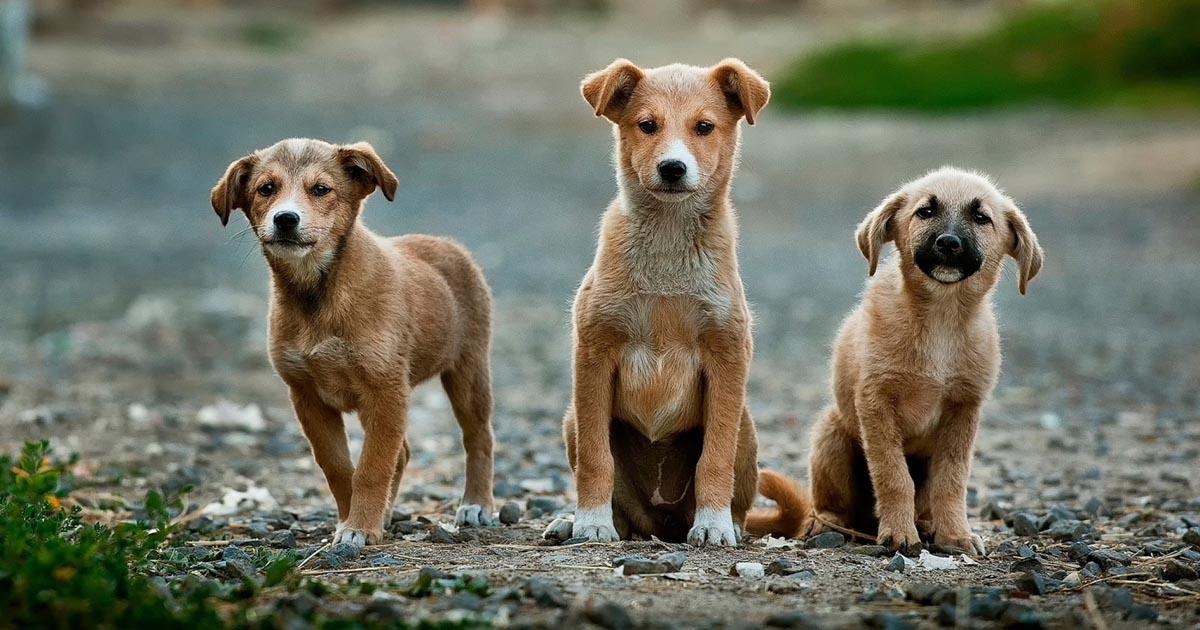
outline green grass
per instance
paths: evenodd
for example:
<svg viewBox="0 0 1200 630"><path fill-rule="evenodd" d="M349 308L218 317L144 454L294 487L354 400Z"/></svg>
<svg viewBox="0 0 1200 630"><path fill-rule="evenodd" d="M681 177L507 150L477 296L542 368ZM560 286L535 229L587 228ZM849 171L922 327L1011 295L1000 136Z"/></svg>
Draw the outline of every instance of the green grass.
<svg viewBox="0 0 1200 630"><path fill-rule="evenodd" d="M154 491L146 496L145 507L149 521L108 527L82 523L79 507L68 507L63 480L64 466L50 462L47 442L27 444L16 461L0 455L0 619L14 627L149 627L180 623L202 628L219 627L223 624L207 600L214 593L204 585L187 592L158 583L142 573L172 533L169 510L180 505Z"/></svg>
<svg viewBox="0 0 1200 630"><path fill-rule="evenodd" d="M153 491L145 495L145 519L111 527L83 522L81 508L69 499L69 490L74 484L66 463L52 461L48 442L28 443L16 459L0 454L0 629L13 628L269 628L302 626L339 629L380 628L456 629L486 626L484 620L365 618L339 611L335 601L352 598L367 599L380 587L413 598L464 592L484 597L491 593L487 580L426 569L412 585L380 585L355 581L337 586L301 574L297 569L297 552L247 548L255 574L231 579L203 578L202 560L214 560L222 552L177 546L186 535L171 520L183 510L182 498ZM291 611L277 607L280 600L303 591L319 600L331 595L332 608L320 606Z"/></svg>
<svg viewBox="0 0 1200 630"><path fill-rule="evenodd" d="M1200 107L1200 3L1195 0L1084 0L1041 5L1010 15L991 30L971 38L920 45L902 41L851 41L800 59L774 87L777 101L791 107L892 108L938 112L1044 102L1073 106L1114 105L1141 107Z"/></svg>

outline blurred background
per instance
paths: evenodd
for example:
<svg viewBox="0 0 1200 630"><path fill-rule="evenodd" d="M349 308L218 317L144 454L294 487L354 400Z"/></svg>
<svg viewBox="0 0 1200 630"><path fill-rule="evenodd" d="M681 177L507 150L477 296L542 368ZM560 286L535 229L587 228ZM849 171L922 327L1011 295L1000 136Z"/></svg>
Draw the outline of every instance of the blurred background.
<svg viewBox="0 0 1200 630"><path fill-rule="evenodd" d="M281 458L274 484L281 501L313 495L320 479L292 480L312 467L265 354L266 269L240 215L224 230L209 206L209 189L231 160L290 135L372 142L402 181L396 202L371 198L364 220L382 233L424 232L454 236L474 250L498 296L495 363L502 468L563 467L556 433L569 386L569 301L592 257L598 217L615 191L608 123L593 116L577 93L580 77L622 55L646 67L679 61L705 65L737 55L772 81L775 95L756 126L745 128L734 197L741 214L741 269L758 321L750 404L764 433L763 461L800 474L806 429L826 398L828 345L866 277L851 231L866 211L902 182L945 163L990 172L1024 208L1048 253L1046 268L1021 299L1011 269L996 293L1005 348L1005 371L984 431L1011 440L1027 429L1049 432L1079 457L1104 455L1127 439L1174 463L1195 461L1197 440L1156 448L1156 428L1172 427L1195 439L1200 398L1200 4L1192 0L575 0L369 1L347 0L0 0L0 443L51 435L63 449L92 456L95 475L114 480L133 466L206 481L212 475L255 477L264 457ZM415 438L433 454L458 448L437 387L424 390L413 411ZM430 483L455 481L454 466ZM1045 439L1020 456L1038 458Z"/></svg>

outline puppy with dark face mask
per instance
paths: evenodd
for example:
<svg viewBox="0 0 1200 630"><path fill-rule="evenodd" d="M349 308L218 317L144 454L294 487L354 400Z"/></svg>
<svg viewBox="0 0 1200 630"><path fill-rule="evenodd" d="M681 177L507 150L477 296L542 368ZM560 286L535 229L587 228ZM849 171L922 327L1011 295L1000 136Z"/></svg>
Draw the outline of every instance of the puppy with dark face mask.
<svg viewBox="0 0 1200 630"><path fill-rule="evenodd" d="M369 144L335 145L312 139L288 139L234 161L212 190L210 202L224 225L234 210L242 210L259 240L272 275L269 321L269 352L273 366L288 386L294 410L337 504L338 522L333 542L362 546L380 541L410 453L405 434L409 393L419 383L438 376L462 430L466 459L466 487L455 519L459 526L491 524L493 463L492 402L490 369L491 293L479 268L461 246L446 239L421 235L387 238L376 235L359 220L367 198L378 188L391 202L398 181ZM352 464L342 414L357 411L366 437L357 467Z"/></svg>
<svg viewBox="0 0 1200 630"><path fill-rule="evenodd" d="M966 513L966 492L981 407L994 389L1000 366L999 335L990 295L1000 279L1006 255L1017 260L1021 295L1042 266L1044 254L1022 211L985 176L945 167L907 184L886 198L860 225L855 236L872 276L859 306L843 323L833 350L833 403L811 432L810 495L779 474L764 470L759 477L759 491L778 502L778 508L749 514L746 528L753 533L795 536L839 527L877 533L878 542L898 550L920 545L917 522L928 523L934 543L968 552L984 553L983 540L971 532ZM896 253L879 266L880 252L887 241L895 243Z"/></svg>

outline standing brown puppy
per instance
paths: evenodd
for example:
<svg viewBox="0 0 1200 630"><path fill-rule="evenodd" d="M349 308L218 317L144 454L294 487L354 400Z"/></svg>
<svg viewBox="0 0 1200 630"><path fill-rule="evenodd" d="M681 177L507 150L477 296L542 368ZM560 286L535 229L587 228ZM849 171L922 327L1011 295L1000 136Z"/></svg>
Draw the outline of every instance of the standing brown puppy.
<svg viewBox="0 0 1200 630"><path fill-rule="evenodd" d="M779 503L779 509L750 515L746 527L755 534L817 533L833 525L878 532L878 541L895 549L919 545L917 521L929 522L935 544L983 554L983 539L971 532L966 513L966 492L981 407L994 388L1000 367L999 337L990 294L998 283L1006 254L1018 262L1020 293L1043 266L1043 252L1022 211L984 176L944 167L907 184L885 199L860 225L855 238L873 276L857 309L843 323L833 350L833 403L812 431L810 463L811 507L802 490L778 474L763 471L759 490ZM881 250L886 242L894 241L897 250L875 274Z"/></svg>
<svg viewBox="0 0 1200 630"><path fill-rule="evenodd" d="M708 69L680 64L645 70L622 58L584 79L581 92L596 114L614 123L619 194L603 216L596 259L580 286L574 305L573 399L564 421L564 437L579 496L571 535L601 541L640 536L721 545L738 545L738 529L753 498L757 467L755 431L744 400L752 349L750 319L736 259L737 227L728 194L739 152L741 118L752 124L769 99L769 84L739 60L728 59ZM567 520L550 525L561 534Z"/></svg>
<svg viewBox="0 0 1200 630"><path fill-rule="evenodd" d="M493 455L490 343L491 293L480 271L464 248L446 239L416 235L388 239L375 235L358 220L367 197L378 187L391 202L398 181L368 143L339 146L316 140L290 138L233 162L211 192L212 205L224 225L233 209L242 209L260 242L272 275L269 346L273 366L289 387L293 407L337 503L338 523L334 541L360 546L380 541L410 453L404 431L411 387L439 375L462 431L467 463L465 492L455 518L458 524L475 526L491 523ZM357 468L352 464L341 414L357 410L366 438Z"/></svg>

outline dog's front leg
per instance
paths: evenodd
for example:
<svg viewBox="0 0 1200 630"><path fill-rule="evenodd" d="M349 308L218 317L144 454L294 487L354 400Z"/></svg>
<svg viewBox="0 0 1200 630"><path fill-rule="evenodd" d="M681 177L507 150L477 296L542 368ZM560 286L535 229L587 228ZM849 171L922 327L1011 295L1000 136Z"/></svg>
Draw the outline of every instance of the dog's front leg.
<svg viewBox="0 0 1200 630"><path fill-rule="evenodd" d="M907 466L899 424L900 419L897 407L898 394L893 394L886 386L867 387L856 396L855 405L858 412L863 449L876 499L875 511L879 521L877 536L878 543L892 549L907 550L916 548L921 544L915 521L915 487Z"/></svg>
<svg viewBox="0 0 1200 630"><path fill-rule="evenodd" d="M619 539L613 520L614 463L610 441L612 410L614 367L611 351L577 341L574 362L574 381L573 402L575 418L575 441L576 463L574 471L578 499L571 537L582 537L592 541L614 542Z"/></svg>
<svg viewBox="0 0 1200 630"><path fill-rule="evenodd" d="M289 392L292 404L315 459L324 474L337 506L339 528L349 515L352 501L352 477L354 470L349 451L348 442L341 413L324 403L312 388L299 384L291 385Z"/></svg>
<svg viewBox="0 0 1200 630"><path fill-rule="evenodd" d="M398 463L404 449L408 396L403 384L390 384L363 396L358 411L364 434L364 442L359 462L352 479L353 494L349 516L334 538L334 543L345 542L358 546L377 543L382 540L385 520L388 516L393 475L400 475Z"/></svg>
<svg viewBox="0 0 1200 630"><path fill-rule="evenodd" d="M947 403L938 430L938 449L934 451L931 458L928 488L935 543L970 553L985 554L982 538L971 531L966 511L966 492L970 472L981 401L973 400Z"/></svg>
<svg viewBox="0 0 1200 630"><path fill-rule="evenodd" d="M705 387L703 395L704 432L702 452L695 473L696 511L687 539L689 543L698 546L708 545L735 546L739 545L739 536L732 519L731 508L734 493L736 456L741 421L744 411L746 381L749 363L749 341L739 337L710 340L704 344L711 350L705 361Z"/></svg>

